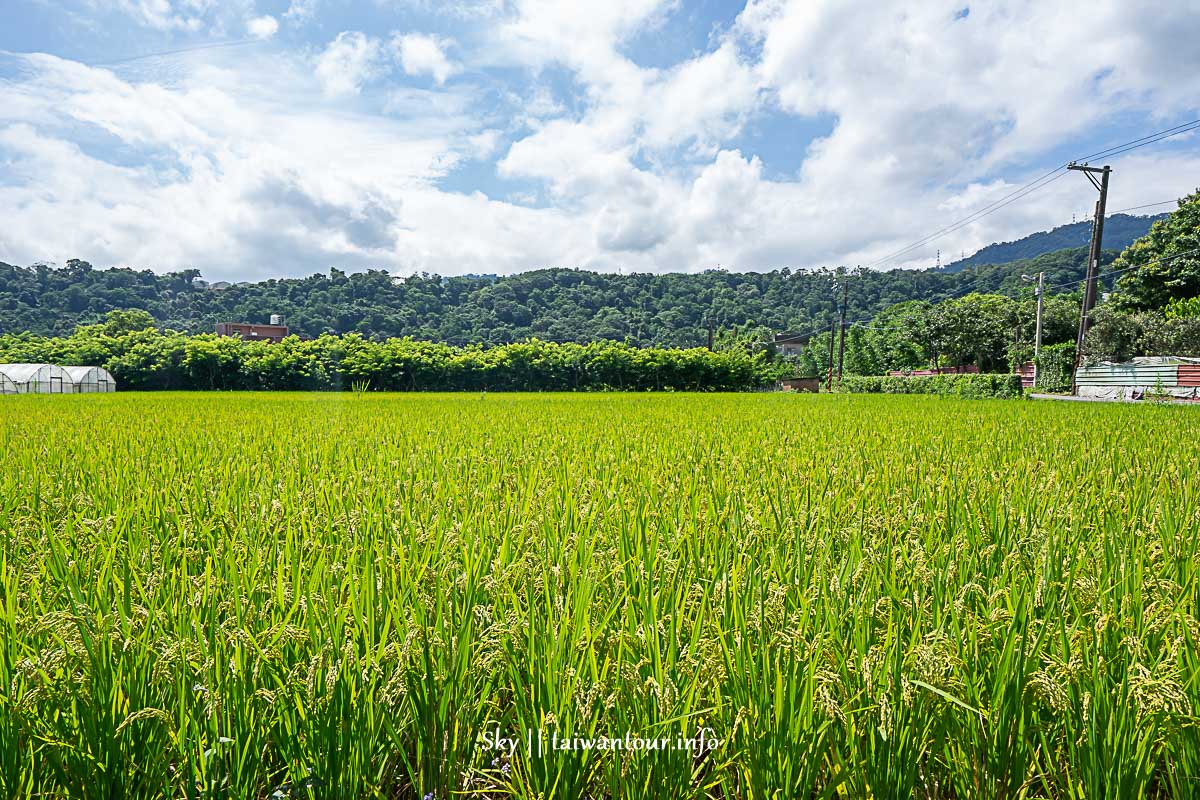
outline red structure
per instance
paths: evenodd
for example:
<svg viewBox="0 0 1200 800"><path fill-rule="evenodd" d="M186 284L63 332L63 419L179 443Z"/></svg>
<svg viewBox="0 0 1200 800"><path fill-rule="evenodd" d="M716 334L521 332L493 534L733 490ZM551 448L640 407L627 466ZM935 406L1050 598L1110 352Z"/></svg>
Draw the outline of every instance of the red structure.
<svg viewBox="0 0 1200 800"><path fill-rule="evenodd" d="M1017 371L1021 378L1022 386L1025 389L1030 389L1034 387L1035 371L1035 366L1033 361L1027 361L1022 364Z"/></svg>
<svg viewBox="0 0 1200 800"><path fill-rule="evenodd" d="M216 333L219 335L239 337L248 341L265 341L277 343L289 335L289 328L284 324L219 323L216 326Z"/></svg>

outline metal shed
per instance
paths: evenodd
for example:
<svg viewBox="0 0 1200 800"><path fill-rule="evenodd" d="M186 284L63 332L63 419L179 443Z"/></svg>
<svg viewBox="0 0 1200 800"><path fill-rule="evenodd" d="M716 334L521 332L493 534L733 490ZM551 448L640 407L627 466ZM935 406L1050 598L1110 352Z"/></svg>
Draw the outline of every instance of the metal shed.
<svg viewBox="0 0 1200 800"><path fill-rule="evenodd" d="M7 379L1 382L4 393L62 393L71 391L70 382L62 367L50 364L0 364L0 373ZM8 387L11 382L14 391L10 391Z"/></svg>
<svg viewBox="0 0 1200 800"><path fill-rule="evenodd" d="M68 366L63 368L66 375L71 385L71 391L78 393L103 393L116 391L116 382L112 375L102 367L94 366Z"/></svg>
<svg viewBox="0 0 1200 800"><path fill-rule="evenodd" d="M1163 393L1179 399L1200 399L1200 381L1195 379L1200 371L1200 359L1180 357L1145 357L1118 364L1106 362L1101 364L1080 368L1075 375L1079 396L1121 400L1140 400L1148 395Z"/></svg>

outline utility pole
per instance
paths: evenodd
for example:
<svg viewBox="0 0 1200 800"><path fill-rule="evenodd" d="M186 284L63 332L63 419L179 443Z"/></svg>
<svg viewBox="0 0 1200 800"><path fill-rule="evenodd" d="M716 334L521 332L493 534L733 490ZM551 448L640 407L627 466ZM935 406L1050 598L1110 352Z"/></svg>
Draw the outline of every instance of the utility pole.
<svg viewBox="0 0 1200 800"><path fill-rule="evenodd" d="M1037 286L1035 290L1035 295L1037 299L1036 310L1036 320L1033 389L1037 388L1040 369L1039 364L1042 335L1042 329L1044 294L1044 272L1039 272L1037 276ZM1022 280L1033 281L1032 276L1022 275Z"/></svg>
<svg viewBox="0 0 1200 800"><path fill-rule="evenodd" d="M1096 299L1100 257L1102 252L1102 239L1106 204L1111 168L1107 165L1101 168L1071 163L1067 169L1082 172L1099 192L1099 198L1096 204L1094 220L1086 274L1076 346L1075 365L1072 382L1072 394L1077 394L1078 386L1075 376L1080 366L1084 344L1090 323L1090 313L1095 304ZM1100 173L1099 181L1093 176Z"/></svg>
<svg viewBox="0 0 1200 800"><path fill-rule="evenodd" d="M827 391L831 392L832 388L834 364L833 360L834 346L834 341L836 337L836 321L831 319L830 336L828 352L827 387Z"/></svg>
<svg viewBox="0 0 1200 800"><path fill-rule="evenodd" d="M843 294L841 309L839 316L839 324L840 333L838 354L837 375L840 384L843 374L844 355L845 349L846 328L845 319L847 311L849 279L844 279L842 284Z"/></svg>
<svg viewBox="0 0 1200 800"><path fill-rule="evenodd" d="M713 351L714 343L714 328L713 319L710 313L707 319L707 348L709 352Z"/></svg>

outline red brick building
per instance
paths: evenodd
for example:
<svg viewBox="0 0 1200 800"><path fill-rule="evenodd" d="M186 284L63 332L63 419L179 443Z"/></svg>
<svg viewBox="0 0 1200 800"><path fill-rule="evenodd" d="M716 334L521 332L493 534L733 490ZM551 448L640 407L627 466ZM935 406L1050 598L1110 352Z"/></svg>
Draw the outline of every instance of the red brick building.
<svg viewBox="0 0 1200 800"><path fill-rule="evenodd" d="M219 335L239 337L248 341L267 341L277 343L289 335L289 330L286 324L219 323L216 326L216 333Z"/></svg>

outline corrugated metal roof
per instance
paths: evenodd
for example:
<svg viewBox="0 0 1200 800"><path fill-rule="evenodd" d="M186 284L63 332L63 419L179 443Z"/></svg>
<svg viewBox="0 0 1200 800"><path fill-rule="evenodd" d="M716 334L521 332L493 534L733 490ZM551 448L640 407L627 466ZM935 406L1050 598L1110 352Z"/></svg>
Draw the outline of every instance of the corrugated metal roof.
<svg viewBox="0 0 1200 800"><path fill-rule="evenodd" d="M1103 364L1080 368L1076 375L1076 385L1107 386L1153 386L1160 383L1165 386L1175 386L1178 381L1178 365L1174 363L1141 363L1136 362L1121 364Z"/></svg>
<svg viewBox="0 0 1200 800"><path fill-rule="evenodd" d="M1200 364L1181 364L1178 368L1178 385L1183 386L1200 387Z"/></svg>
<svg viewBox="0 0 1200 800"><path fill-rule="evenodd" d="M1131 360L1133 364L1143 364L1200 364L1200 358L1193 358L1178 356L1155 356L1151 357L1137 357Z"/></svg>

